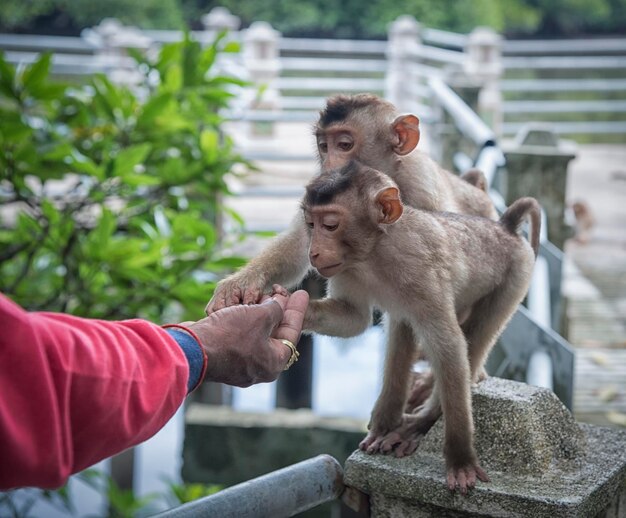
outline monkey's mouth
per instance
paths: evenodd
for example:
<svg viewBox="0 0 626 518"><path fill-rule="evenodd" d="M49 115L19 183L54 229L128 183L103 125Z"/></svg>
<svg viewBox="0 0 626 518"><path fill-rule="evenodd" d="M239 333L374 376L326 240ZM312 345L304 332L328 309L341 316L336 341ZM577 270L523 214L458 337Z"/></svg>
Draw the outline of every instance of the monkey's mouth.
<svg viewBox="0 0 626 518"><path fill-rule="evenodd" d="M343 264L344 263L338 263L333 265L322 267L318 267L317 270L319 274L326 278L330 278L331 277L340 271Z"/></svg>

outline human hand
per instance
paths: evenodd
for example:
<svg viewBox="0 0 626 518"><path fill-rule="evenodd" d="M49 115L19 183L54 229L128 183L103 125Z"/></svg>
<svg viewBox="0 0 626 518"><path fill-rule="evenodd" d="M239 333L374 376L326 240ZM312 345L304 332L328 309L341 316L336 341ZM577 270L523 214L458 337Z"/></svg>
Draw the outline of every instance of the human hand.
<svg viewBox="0 0 626 518"><path fill-rule="evenodd" d="M282 338L297 345L309 299L308 293L302 290L297 291L290 295L285 289L275 289L272 297L265 297L260 304L231 306L212 313L207 317L197 322L183 324L192 331L199 339L208 356L208 363L205 379L241 387L246 387L256 383L273 381L282 372L291 356L291 349L281 341Z"/></svg>

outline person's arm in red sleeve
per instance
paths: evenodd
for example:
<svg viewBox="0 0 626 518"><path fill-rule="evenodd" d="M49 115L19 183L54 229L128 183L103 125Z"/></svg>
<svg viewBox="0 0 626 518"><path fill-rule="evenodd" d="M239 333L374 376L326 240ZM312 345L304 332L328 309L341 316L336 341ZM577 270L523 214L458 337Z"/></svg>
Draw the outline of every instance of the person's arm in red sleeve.
<svg viewBox="0 0 626 518"><path fill-rule="evenodd" d="M28 313L0 294L0 490L29 486L49 488L61 486L69 475L151 437L171 418L186 396L202 379L205 372L208 380L240 386L276 379L290 357L290 351L280 339L297 342L308 301L306 292L297 292L290 296L276 296L260 305L227 308L200 321L165 329L143 320L109 322L53 313Z"/></svg>
<svg viewBox="0 0 626 518"><path fill-rule="evenodd" d="M180 406L188 391L189 364L182 349L167 331L154 324L139 320L112 322L85 319L61 314L26 312L0 294L0 489L24 486L57 487L64 483L69 475L138 443L155 434L171 417Z"/></svg>

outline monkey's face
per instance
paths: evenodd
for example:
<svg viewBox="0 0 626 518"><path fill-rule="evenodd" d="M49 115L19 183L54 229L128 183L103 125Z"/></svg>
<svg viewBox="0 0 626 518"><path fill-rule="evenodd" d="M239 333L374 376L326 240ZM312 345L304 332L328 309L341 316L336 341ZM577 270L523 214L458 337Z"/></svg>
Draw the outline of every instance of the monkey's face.
<svg viewBox="0 0 626 518"><path fill-rule="evenodd" d="M343 236L346 230L348 215L344 207L332 204L305 208L304 213L305 221L309 230L310 236L309 257L311 265L325 278L329 278L344 270L347 264L347 247L343 240Z"/></svg>
<svg viewBox="0 0 626 518"><path fill-rule="evenodd" d="M320 129L316 132L317 146L319 157L323 171L339 168L343 166L358 155L358 136L354 130L349 126L344 124L338 124L324 129Z"/></svg>

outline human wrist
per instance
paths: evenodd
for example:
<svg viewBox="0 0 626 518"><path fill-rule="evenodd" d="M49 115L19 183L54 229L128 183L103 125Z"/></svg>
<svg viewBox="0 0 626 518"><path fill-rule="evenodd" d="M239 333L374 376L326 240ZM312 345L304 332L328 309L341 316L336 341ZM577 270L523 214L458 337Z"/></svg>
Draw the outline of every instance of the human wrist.
<svg viewBox="0 0 626 518"><path fill-rule="evenodd" d="M197 335L190 328L177 324L168 324L161 327L174 339L185 355L189 366L189 375L187 387L187 392L190 393L196 389L201 383L205 376L208 364L208 359L206 351Z"/></svg>

